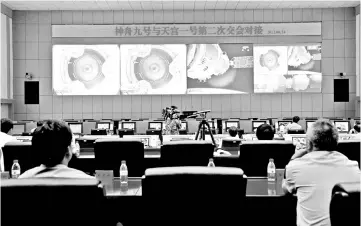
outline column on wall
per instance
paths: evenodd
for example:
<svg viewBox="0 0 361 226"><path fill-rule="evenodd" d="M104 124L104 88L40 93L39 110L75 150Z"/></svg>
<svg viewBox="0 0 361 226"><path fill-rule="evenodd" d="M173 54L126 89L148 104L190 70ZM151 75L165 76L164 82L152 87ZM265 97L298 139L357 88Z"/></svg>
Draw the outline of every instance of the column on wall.
<svg viewBox="0 0 361 226"><path fill-rule="evenodd" d="M12 18L5 14L1 13L1 86L0 90L1 104L1 117L12 117L13 89L13 84L12 51Z"/></svg>

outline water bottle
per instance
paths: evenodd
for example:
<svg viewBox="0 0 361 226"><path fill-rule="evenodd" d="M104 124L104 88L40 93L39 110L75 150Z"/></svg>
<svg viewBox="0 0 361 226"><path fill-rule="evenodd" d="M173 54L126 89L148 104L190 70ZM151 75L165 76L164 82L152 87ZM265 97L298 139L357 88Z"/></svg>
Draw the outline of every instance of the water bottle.
<svg viewBox="0 0 361 226"><path fill-rule="evenodd" d="M122 162L121 160L120 173L120 179L121 185L127 185L128 183L128 172L126 164L126 162L124 159Z"/></svg>
<svg viewBox="0 0 361 226"><path fill-rule="evenodd" d="M18 160L14 160L13 163L12 167L11 168L11 177L15 179L17 179L20 175L20 166L18 162Z"/></svg>
<svg viewBox="0 0 361 226"><path fill-rule="evenodd" d="M275 161L271 158L270 157L269 162L267 167L267 171L268 181L275 181L276 175L276 168L274 162Z"/></svg>
<svg viewBox="0 0 361 226"><path fill-rule="evenodd" d="M214 158L210 158L209 160L208 167L215 167L215 165L213 159Z"/></svg>

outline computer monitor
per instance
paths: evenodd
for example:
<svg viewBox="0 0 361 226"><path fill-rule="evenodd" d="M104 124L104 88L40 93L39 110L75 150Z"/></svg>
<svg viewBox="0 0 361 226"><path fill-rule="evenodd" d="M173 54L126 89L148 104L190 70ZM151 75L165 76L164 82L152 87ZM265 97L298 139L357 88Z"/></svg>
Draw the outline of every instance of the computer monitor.
<svg viewBox="0 0 361 226"><path fill-rule="evenodd" d="M163 123L158 121L159 122L148 122L148 129L153 130L151 129L156 130L161 130L163 125Z"/></svg>
<svg viewBox="0 0 361 226"><path fill-rule="evenodd" d="M230 127L234 127L238 128L239 126L239 122L237 121L226 121L225 124L226 130L227 132Z"/></svg>
<svg viewBox="0 0 361 226"><path fill-rule="evenodd" d="M287 126L287 125L292 123L292 121L288 121L283 120L279 121L278 121L276 125L277 125L277 128L275 128L281 131L284 131Z"/></svg>
<svg viewBox="0 0 361 226"><path fill-rule="evenodd" d="M266 121L252 121L252 131L254 131L261 125L266 124Z"/></svg>
<svg viewBox="0 0 361 226"><path fill-rule="evenodd" d="M311 125L312 127L312 124L316 121L313 120L311 121L306 121L306 132Z"/></svg>
<svg viewBox="0 0 361 226"><path fill-rule="evenodd" d="M13 126L12 134L15 135L22 135L26 130L26 123L14 123Z"/></svg>
<svg viewBox="0 0 361 226"><path fill-rule="evenodd" d="M350 130L350 125L349 121L343 120L339 120L341 121L334 121L334 124L337 129L339 133L348 133Z"/></svg>
<svg viewBox="0 0 361 226"><path fill-rule="evenodd" d="M187 131L188 127L188 123L186 121L182 121L181 124L181 130L183 130Z"/></svg>
<svg viewBox="0 0 361 226"><path fill-rule="evenodd" d="M122 124L122 129L133 130L135 131L136 129L136 122L132 122L126 121L128 122L124 122L120 123Z"/></svg>
<svg viewBox="0 0 361 226"><path fill-rule="evenodd" d="M110 129L110 122L98 122L96 126L97 129Z"/></svg>
<svg viewBox="0 0 361 226"><path fill-rule="evenodd" d="M292 137L292 141L295 146L299 145L298 146L298 148L301 149L305 149L306 147L306 138L304 137Z"/></svg>
<svg viewBox="0 0 361 226"><path fill-rule="evenodd" d="M73 134L81 134L82 132L82 128L83 124L81 123L69 123L69 126Z"/></svg>

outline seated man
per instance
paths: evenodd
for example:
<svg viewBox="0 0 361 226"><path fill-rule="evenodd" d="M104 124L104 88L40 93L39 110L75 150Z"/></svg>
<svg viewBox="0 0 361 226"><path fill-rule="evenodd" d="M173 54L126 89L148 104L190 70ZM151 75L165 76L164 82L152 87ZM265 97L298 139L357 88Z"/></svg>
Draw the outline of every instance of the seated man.
<svg viewBox="0 0 361 226"><path fill-rule="evenodd" d="M287 131L290 130L301 130L302 128L302 126L298 124L298 123L300 119L298 116L294 116L292 122L293 120L293 122L287 125L285 129L285 133L289 132Z"/></svg>
<svg viewBox="0 0 361 226"><path fill-rule="evenodd" d="M4 147L5 144L10 141L15 141L16 139L15 137L11 136L12 134L13 126L13 122L9 119L4 118L2 119L1 120L1 124L0 141L0 148Z"/></svg>
<svg viewBox="0 0 361 226"><path fill-rule="evenodd" d="M215 153L214 154L215 156L224 155L231 155L231 153L222 149L222 146L223 140L239 140L238 136L237 138L238 130L236 127L233 126L228 129L229 137L226 137L222 139L220 143L218 148L217 148Z"/></svg>
<svg viewBox="0 0 361 226"><path fill-rule="evenodd" d="M19 178L48 177L75 178L94 178L81 171L68 167L68 164L71 159L73 154L72 141L72 133L68 125L63 122L55 120L48 120L39 128L34 131L32 142L32 147L41 164L41 165L23 173Z"/></svg>
<svg viewBox="0 0 361 226"><path fill-rule="evenodd" d="M13 126L13 122L9 119L3 118L2 120L1 118L1 123L0 142L0 171L3 172L4 170L4 161L2 151L2 147L4 147L6 143L12 141L16 141L16 138L12 136L11 137Z"/></svg>
<svg viewBox="0 0 361 226"><path fill-rule="evenodd" d="M356 134L360 133L360 121L356 121L354 126L353 129L352 128L349 132L349 134Z"/></svg>
<svg viewBox="0 0 361 226"><path fill-rule="evenodd" d="M274 128L271 125L267 124L263 124L259 126L256 131L256 136L258 140L273 140L275 132Z"/></svg>
<svg viewBox="0 0 361 226"><path fill-rule="evenodd" d="M42 124L43 126L43 121L38 121L37 123L37 127L32 129L31 132L32 134L36 129L41 128Z"/></svg>
<svg viewBox="0 0 361 226"><path fill-rule="evenodd" d="M296 193L298 198L297 209L297 226L312 225L330 225L329 209L332 189L334 185L340 182L352 182L360 180L360 172L357 161L351 161L344 155L336 151L338 140L338 134L337 130L332 123L328 120L321 119L312 124L308 129L306 136L306 149L297 150L289 163L286 167L285 178L282 186L285 192Z"/></svg>

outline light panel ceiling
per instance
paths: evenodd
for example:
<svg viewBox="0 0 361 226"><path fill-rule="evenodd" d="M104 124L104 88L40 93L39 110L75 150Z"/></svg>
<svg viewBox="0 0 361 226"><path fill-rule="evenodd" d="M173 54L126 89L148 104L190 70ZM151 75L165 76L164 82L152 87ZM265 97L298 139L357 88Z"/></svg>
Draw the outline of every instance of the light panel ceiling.
<svg viewBox="0 0 361 226"><path fill-rule="evenodd" d="M324 1L320 0L316 1L268 1L266 0L262 1L228 0L210 0L206 1L194 0L172 1L174 0L163 1L155 0L151 1L127 0L107 0L87 1L81 0L55 1L28 1L6 0L1 3L14 10L213 10L236 9L271 9L294 8L329 8L350 7L354 7L360 4L360 1Z"/></svg>

